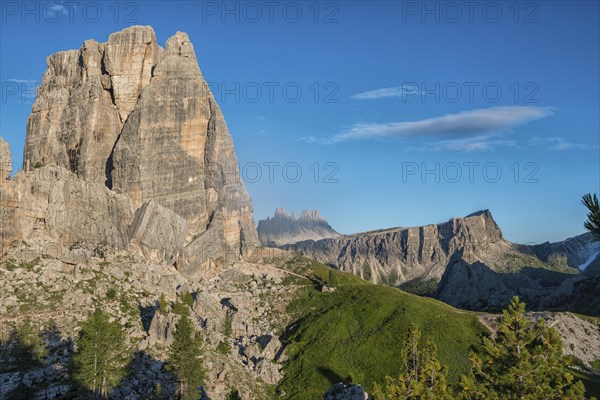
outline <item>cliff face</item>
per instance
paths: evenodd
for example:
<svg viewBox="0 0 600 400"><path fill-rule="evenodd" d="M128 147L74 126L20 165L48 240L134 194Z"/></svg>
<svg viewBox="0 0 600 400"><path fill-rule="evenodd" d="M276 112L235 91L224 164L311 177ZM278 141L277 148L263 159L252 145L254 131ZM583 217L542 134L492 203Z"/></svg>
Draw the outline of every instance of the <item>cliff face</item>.
<svg viewBox="0 0 600 400"><path fill-rule="evenodd" d="M27 135L24 156L24 170L30 172L45 165L54 165L68 170L87 183L100 185L129 198L136 215L136 224L148 217L156 207L146 206L150 201L175 214L166 218L173 223L178 236L173 242L177 244L178 267L190 273L217 260L231 261L248 254L258 245L258 237L252 215L253 210L251 200L239 176L233 143L222 114L199 69L194 49L186 33L178 32L167 41L165 50L158 45L152 28L136 26L110 35L108 42L85 41L80 49L56 53L47 58L48 66L27 124ZM143 225L158 228L157 223Z"/></svg>
<svg viewBox="0 0 600 400"><path fill-rule="evenodd" d="M317 240L325 238L335 238L340 236L320 214L317 210L303 210L299 218L296 219L295 213L289 214L285 212L282 208L277 208L273 218L269 217L258 222L258 233L260 241L263 245L284 245L306 240Z"/></svg>

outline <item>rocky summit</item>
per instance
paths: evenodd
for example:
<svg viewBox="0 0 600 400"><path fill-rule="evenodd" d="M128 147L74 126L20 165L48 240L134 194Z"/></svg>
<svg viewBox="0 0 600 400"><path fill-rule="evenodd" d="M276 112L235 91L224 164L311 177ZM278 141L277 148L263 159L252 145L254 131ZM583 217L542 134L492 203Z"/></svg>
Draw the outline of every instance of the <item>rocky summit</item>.
<svg viewBox="0 0 600 400"><path fill-rule="evenodd" d="M321 215L318 210L303 210L298 220L294 211L291 215L281 208L277 208L273 217L269 217L264 220L260 220L258 224L258 233L261 244L268 246L276 246L294 243L306 240L318 240L326 238L335 238L340 236Z"/></svg>
<svg viewBox="0 0 600 400"><path fill-rule="evenodd" d="M168 40L164 49L158 45L152 27L135 26L110 35L107 43L86 40L80 49L56 53L47 58L47 69L28 120L23 172L4 190L11 195L1 201L16 216L39 214L35 218L54 221L42 227L63 246L70 246L79 241L98 243L121 249L134 244L146 254L162 253L187 275L209 270L219 261L227 262L249 255L259 243L253 219L251 200L239 176L233 143L222 114L199 68L193 46L186 33L178 32ZM12 242L31 237L37 228L34 220L24 224L22 218L4 241ZM98 218L87 218L90 206ZM25 195L22 190L33 186L37 189ZM68 232L57 225L68 226Z"/></svg>

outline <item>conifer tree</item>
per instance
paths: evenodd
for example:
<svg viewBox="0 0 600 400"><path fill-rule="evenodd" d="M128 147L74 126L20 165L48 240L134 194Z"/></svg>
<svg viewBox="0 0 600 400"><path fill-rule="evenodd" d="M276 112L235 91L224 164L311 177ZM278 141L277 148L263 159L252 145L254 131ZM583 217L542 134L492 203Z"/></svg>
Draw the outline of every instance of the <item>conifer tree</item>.
<svg viewBox="0 0 600 400"><path fill-rule="evenodd" d="M241 397L238 390L235 387L231 389L226 398L226 400L241 400Z"/></svg>
<svg viewBox="0 0 600 400"><path fill-rule="evenodd" d="M27 387L24 382L25 375L30 369L42 366L44 358L49 354L38 330L34 325L31 319L28 316L24 321L17 325L11 334L7 346L8 352L8 356L19 375L19 381L17 386L12 392L7 394L8 398L15 400L27 399L33 396L31 388Z"/></svg>
<svg viewBox="0 0 600 400"><path fill-rule="evenodd" d="M202 340L200 335L194 328L187 307L181 316L175 327L174 339L170 349L168 360L168 369L174 372L177 377L178 385L178 395L181 400L192 400L197 398L198 392L198 388L202 385L204 378L204 372L202 356Z"/></svg>
<svg viewBox="0 0 600 400"><path fill-rule="evenodd" d="M588 193L582 197L582 202L588 210L587 219L584 223L584 227L594 236L595 240L600 241L600 205L596 194L590 194Z"/></svg>
<svg viewBox="0 0 600 400"><path fill-rule="evenodd" d="M441 400L450 399L449 391L446 382L446 372L437 359L435 345L429 341L423 343L420 330L414 324L409 330L401 354L403 365L403 369L397 378L386 376L384 388L375 383L373 394L375 400Z"/></svg>
<svg viewBox="0 0 600 400"><path fill-rule="evenodd" d="M162 386L160 382L158 383L156 383L153 395L153 400L162 400L166 397L164 395Z"/></svg>
<svg viewBox="0 0 600 400"><path fill-rule="evenodd" d="M181 297L182 303L192 308L194 301L192 294L188 291L186 291L182 293Z"/></svg>
<svg viewBox="0 0 600 400"><path fill-rule="evenodd" d="M117 322L110 322L109 317L106 313L98 310L88 316L82 327L76 343L76 352L73 357L74 377L77 382L90 391L97 397L107 398L110 391L117 386L126 373L126 367L130 359L130 352L128 348L126 335L121 325Z"/></svg>
<svg viewBox="0 0 600 400"><path fill-rule="evenodd" d="M168 304L163 293L162 292L159 301L158 308L160 312L162 315L166 315L168 311Z"/></svg>
<svg viewBox="0 0 600 400"><path fill-rule="evenodd" d="M573 375L566 371L567 359L562 353L562 343L556 331L546 326L542 318L533 324L524 316L525 304L519 301L519 297L514 297L507 309L503 313L498 331L495 338L484 338L482 354L470 353L471 369L468 375L461 377L461 399L476 400L537 400L541 399L556 400L576 400L585 399L584 394L585 390L583 384L575 381Z"/></svg>
<svg viewBox="0 0 600 400"><path fill-rule="evenodd" d="M338 278L333 269L330 269L328 273L328 282L327 280L328 285L332 287L336 286L339 282L338 283Z"/></svg>

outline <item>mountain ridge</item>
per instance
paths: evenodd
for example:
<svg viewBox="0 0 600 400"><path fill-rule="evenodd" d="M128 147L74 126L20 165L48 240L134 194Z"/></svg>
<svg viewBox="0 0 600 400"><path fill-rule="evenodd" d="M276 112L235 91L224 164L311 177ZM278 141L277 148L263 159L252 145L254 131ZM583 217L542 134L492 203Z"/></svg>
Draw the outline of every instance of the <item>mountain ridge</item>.
<svg viewBox="0 0 600 400"><path fill-rule="evenodd" d="M314 241L310 240L284 245L279 248L292 251L373 282L399 287L406 290L435 297L458 308L499 310L515 295L520 295L534 307L558 307L562 301L573 296L575 284L586 278L577 268L587 260L586 256L600 251L600 244L594 243L590 234L583 234L561 242L536 245L524 245L506 240L489 210L480 210L461 218L452 218L445 222L407 228L401 227L370 231ZM595 270L596 263L592 260L589 275ZM485 286L495 290L479 290Z"/></svg>

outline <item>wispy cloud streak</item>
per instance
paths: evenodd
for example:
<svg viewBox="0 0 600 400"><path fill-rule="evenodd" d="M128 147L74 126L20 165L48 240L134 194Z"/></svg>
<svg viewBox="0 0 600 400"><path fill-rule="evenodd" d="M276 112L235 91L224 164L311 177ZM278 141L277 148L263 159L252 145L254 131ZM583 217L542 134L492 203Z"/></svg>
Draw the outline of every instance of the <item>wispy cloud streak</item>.
<svg viewBox="0 0 600 400"><path fill-rule="evenodd" d="M531 146L547 146L547 150L552 151L580 150L598 149L598 146L586 144L576 143L572 143L561 137L547 137L543 138L535 137L530 139L528 143Z"/></svg>
<svg viewBox="0 0 600 400"><path fill-rule="evenodd" d="M386 98L401 97L409 95L420 94L419 88L415 85L402 85L404 86L390 87L384 88L362 92L351 96L352 99L365 100L371 100L375 99Z"/></svg>
<svg viewBox="0 0 600 400"><path fill-rule="evenodd" d="M515 128L528 122L545 118L554 115L554 110L550 107L505 106L471 110L437 117L413 121L385 123L359 123L352 125L349 129L327 138L321 138L313 136L304 137L302 140L313 143L334 144L347 141L368 140L381 140L419 138L436 138L443 141L456 140L462 139L466 141L470 138L484 138L493 134L509 132Z"/></svg>

